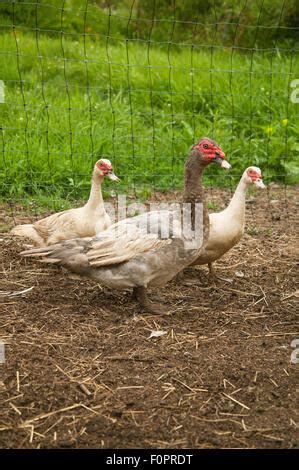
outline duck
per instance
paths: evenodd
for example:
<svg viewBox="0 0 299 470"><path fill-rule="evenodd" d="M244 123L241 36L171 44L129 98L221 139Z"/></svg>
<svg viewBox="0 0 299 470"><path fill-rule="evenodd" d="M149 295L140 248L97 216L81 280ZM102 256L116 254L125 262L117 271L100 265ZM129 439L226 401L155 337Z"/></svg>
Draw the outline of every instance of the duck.
<svg viewBox="0 0 299 470"><path fill-rule="evenodd" d="M246 193L249 186L254 185L258 188L263 189L266 187L262 179L262 173L260 168L255 166L250 166L244 172L239 182L232 198L228 206L221 212L209 214L210 224L209 237L207 242L197 259L191 263L191 266L208 264L210 277L216 279L216 273L213 266L213 262L219 259L239 242L243 237L245 226L245 207Z"/></svg>
<svg viewBox="0 0 299 470"><path fill-rule="evenodd" d="M115 174L110 160L102 158L95 163L92 176L91 188L89 198L84 207L75 208L56 213L40 220L33 224L29 224L19 225L12 229L11 235L30 240L32 244L31 246L42 247L61 242L61 241L78 237L91 237L108 228L112 223L110 216L105 210L101 188L104 178L106 177L113 181L119 181L119 179Z"/></svg>
<svg viewBox="0 0 299 470"><path fill-rule="evenodd" d="M175 277L184 268L197 259L203 245L207 241L209 233L209 221L202 184L202 178L205 168L212 163L217 163L223 168L230 168L230 164L224 159L225 155L220 147L213 139L203 138L195 145L191 149L185 165L185 181L183 197L183 204L177 209L164 209L145 212L134 217L123 219L94 237L78 238L66 241L46 247L23 251L21 255L25 257L41 257L42 262L55 264L63 267L77 275L93 279L103 285L113 289L133 289L133 298L138 302L140 310L148 313L159 314L165 312L161 306L150 302L147 293L148 287L159 288ZM182 213L185 224L181 224ZM166 225L169 233L164 234Z"/></svg>

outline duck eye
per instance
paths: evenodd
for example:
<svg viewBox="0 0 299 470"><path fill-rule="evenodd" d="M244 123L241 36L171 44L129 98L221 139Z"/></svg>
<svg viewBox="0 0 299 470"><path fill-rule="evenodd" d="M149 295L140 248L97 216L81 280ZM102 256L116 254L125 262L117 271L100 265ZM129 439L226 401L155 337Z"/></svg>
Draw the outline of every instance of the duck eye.
<svg viewBox="0 0 299 470"><path fill-rule="evenodd" d="M203 144L203 148L208 149L209 145L208 147L208 144Z"/></svg>

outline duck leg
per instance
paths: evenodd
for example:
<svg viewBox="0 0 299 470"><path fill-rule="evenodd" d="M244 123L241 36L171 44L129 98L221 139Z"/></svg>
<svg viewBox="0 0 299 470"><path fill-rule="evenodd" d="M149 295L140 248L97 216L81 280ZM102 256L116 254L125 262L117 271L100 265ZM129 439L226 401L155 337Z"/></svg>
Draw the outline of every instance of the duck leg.
<svg viewBox="0 0 299 470"><path fill-rule="evenodd" d="M184 270L181 271L176 275L174 279L175 279L176 282L181 282L185 279Z"/></svg>
<svg viewBox="0 0 299 470"><path fill-rule="evenodd" d="M222 277L222 276L217 275L217 273L213 266L212 262L210 263L208 263L209 271L209 279L215 283L216 283L217 280L228 282L230 282L231 284L232 280L231 279Z"/></svg>
<svg viewBox="0 0 299 470"><path fill-rule="evenodd" d="M210 279L215 280L217 277L216 272L213 266L212 262L210 262L209 264L208 262L209 274Z"/></svg>
<svg viewBox="0 0 299 470"><path fill-rule="evenodd" d="M132 298L136 300L139 304L140 308L142 312L146 312L152 314L158 314L160 315L166 313L162 306L161 306L157 304L151 304L148 299L147 295L146 288L142 286L138 286L133 288L133 291Z"/></svg>

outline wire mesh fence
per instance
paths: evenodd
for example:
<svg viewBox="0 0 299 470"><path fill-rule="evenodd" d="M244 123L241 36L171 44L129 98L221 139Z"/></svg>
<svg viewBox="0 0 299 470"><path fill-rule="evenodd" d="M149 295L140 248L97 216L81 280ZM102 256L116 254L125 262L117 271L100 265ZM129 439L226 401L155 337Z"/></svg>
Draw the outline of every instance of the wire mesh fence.
<svg viewBox="0 0 299 470"><path fill-rule="evenodd" d="M159 1L123 1L61 0L28 2L11 0L0 2L1 147L0 172L2 198L11 202L12 211L16 201L31 201L34 207L63 208L86 196L94 163L100 156L110 159L123 182L117 186L107 185L107 193L125 191L143 198L157 191L168 191L182 187L183 163L190 146L205 134L220 143L233 167L228 176L212 167L206 178L207 187L226 185L232 190L246 166L257 165L262 169L266 182L279 181L284 189L298 178L298 127L299 75L297 58L298 48L298 7L294 1L274 2L265 1L237 2L163 0Z"/></svg>

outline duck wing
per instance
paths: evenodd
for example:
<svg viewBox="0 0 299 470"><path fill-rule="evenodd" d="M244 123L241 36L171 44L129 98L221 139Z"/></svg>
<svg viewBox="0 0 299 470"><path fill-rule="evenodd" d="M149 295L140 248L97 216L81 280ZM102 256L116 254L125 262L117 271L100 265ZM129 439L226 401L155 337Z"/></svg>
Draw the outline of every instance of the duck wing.
<svg viewBox="0 0 299 470"><path fill-rule="evenodd" d="M174 232L172 223L169 237L163 238L162 228L161 223L165 221L166 211L161 212L157 211L156 213L146 213L139 216L121 221L94 237L82 238L77 238L43 248L38 248L24 251L20 254L26 257L41 257L43 262L62 265L74 272L84 274L93 268L98 268L102 266L109 266L119 264L129 260L138 255L146 253L152 250L157 250L173 242L171 236Z"/></svg>

